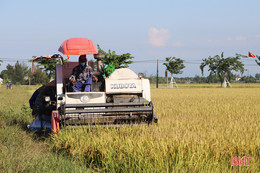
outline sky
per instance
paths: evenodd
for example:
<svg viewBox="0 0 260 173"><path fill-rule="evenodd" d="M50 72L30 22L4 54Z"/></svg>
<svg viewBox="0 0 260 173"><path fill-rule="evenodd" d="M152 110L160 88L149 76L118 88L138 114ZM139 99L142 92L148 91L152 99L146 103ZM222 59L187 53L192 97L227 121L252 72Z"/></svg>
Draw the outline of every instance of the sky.
<svg viewBox="0 0 260 173"><path fill-rule="evenodd" d="M114 51L118 54L129 53L134 57L134 63L129 67L137 73L142 72L148 75L156 75L156 60L159 59L159 75L163 76L166 68L163 64L165 57L176 57L185 60L185 68L182 73L176 77L193 77L197 75L201 76L201 72L199 66L203 59L211 56L220 55L223 51L225 57L233 56L237 53L247 55L249 51L256 55L260 55L260 51L259 47L260 43L260 0L254 0L146 0L133 0L129 1L115 0L101 0L97 1L81 0L46 0L42 1L30 0L0 0L0 59L4 61L0 67L0 71L5 69L7 64L14 65L16 61L27 63L29 67L31 64L26 61L34 56L44 56L58 53L59 46L67 39L75 37L82 37L87 38L93 41L95 45L99 44L102 49L106 51L110 50ZM254 58L242 59L247 70L244 75L254 75L260 72L260 67L255 63ZM77 57L72 57L71 61L77 61ZM88 59L93 59L93 56L88 56Z"/></svg>

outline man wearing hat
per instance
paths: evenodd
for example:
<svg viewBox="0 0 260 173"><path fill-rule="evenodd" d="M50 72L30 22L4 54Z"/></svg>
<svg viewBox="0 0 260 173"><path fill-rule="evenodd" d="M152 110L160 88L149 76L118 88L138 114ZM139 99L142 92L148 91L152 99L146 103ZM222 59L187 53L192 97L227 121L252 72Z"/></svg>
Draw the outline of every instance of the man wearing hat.
<svg viewBox="0 0 260 173"><path fill-rule="evenodd" d="M90 92L91 90L92 79L97 82L98 79L94 76L92 68L89 65L88 67L86 55L80 55L79 60L79 65L73 68L71 78L70 76L70 80L73 84L73 86L72 87L75 92Z"/></svg>

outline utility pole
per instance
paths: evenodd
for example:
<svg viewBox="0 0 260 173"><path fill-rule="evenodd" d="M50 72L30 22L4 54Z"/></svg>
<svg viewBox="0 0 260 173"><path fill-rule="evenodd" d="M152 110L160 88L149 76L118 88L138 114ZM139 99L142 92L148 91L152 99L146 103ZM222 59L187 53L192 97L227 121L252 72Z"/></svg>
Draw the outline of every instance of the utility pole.
<svg viewBox="0 0 260 173"><path fill-rule="evenodd" d="M159 60L157 58L157 77L156 88L158 88L158 79L159 81L158 76L158 70L159 72L158 68Z"/></svg>
<svg viewBox="0 0 260 173"><path fill-rule="evenodd" d="M165 71L165 75L167 82L167 89L168 87L168 79L167 68Z"/></svg>

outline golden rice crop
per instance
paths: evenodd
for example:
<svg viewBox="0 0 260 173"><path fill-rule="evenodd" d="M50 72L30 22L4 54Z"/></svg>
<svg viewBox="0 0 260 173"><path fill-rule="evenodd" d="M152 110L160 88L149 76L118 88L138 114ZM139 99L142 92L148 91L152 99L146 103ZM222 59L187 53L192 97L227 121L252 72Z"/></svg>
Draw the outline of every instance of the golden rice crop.
<svg viewBox="0 0 260 173"><path fill-rule="evenodd" d="M96 170L108 172L238 172L236 171L260 172L260 125L260 88L187 88L185 89L152 89L152 100L155 107L155 113L159 120L159 125L116 128L104 128L63 130L53 138L53 148L57 151L66 151L76 160L87 165ZM231 166L231 159L235 156L251 156L250 166Z"/></svg>

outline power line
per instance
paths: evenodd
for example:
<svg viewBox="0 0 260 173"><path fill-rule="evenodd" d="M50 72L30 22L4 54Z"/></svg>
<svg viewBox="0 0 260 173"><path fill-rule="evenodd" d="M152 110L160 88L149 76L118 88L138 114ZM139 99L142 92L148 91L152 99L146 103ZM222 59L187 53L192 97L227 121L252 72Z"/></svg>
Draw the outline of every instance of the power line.
<svg viewBox="0 0 260 173"><path fill-rule="evenodd" d="M28 61L33 59L25 59L9 58L0 58L0 60L2 60L4 62L15 62L19 61L23 62ZM184 64L200 65L202 61L203 60L184 60ZM133 61L133 63L141 63L139 64L146 63L157 63L157 60L138 60L140 61L136 60L138 61ZM244 63L244 65L249 66L257 66L259 65L255 64ZM168 62L164 60L158 59L159 63L166 63Z"/></svg>

